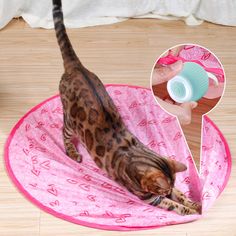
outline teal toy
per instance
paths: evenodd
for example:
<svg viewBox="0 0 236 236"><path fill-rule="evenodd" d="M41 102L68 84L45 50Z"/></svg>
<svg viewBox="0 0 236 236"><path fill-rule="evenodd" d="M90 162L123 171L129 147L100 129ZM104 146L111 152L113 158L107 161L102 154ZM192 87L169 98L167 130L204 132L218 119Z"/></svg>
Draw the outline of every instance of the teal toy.
<svg viewBox="0 0 236 236"><path fill-rule="evenodd" d="M188 62L184 63L183 68L180 73L167 82L167 89L170 96L173 100L179 103L194 101L197 101L203 97L206 93L209 87L209 79L213 79L217 87L218 84L218 80L215 75L211 74L213 73L206 72L204 68L198 64L193 62Z"/></svg>

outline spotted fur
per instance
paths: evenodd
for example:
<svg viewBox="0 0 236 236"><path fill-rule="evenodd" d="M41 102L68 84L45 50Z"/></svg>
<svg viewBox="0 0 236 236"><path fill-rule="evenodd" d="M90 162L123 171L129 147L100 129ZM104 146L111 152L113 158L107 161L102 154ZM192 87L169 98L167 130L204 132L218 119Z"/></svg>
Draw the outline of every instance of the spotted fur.
<svg viewBox="0 0 236 236"><path fill-rule="evenodd" d="M191 202L179 191L174 189L175 173L186 169L185 165L162 157L150 150L137 139L127 128L122 120L120 115L102 83L98 77L83 66L73 49L67 34L63 21L63 16L60 0L53 0L53 16L57 40L60 48L64 64L65 71L61 79L59 87L61 99L63 105L64 119L63 137L66 151L69 157L78 162L82 162L82 157L72 141L75 137L84 144L96 164L108 173L110 177L125 187L131 192L136 195L141 199L154 206L158 206L167 210L171 210L183 215L197 213L199 206Z"/></svg>

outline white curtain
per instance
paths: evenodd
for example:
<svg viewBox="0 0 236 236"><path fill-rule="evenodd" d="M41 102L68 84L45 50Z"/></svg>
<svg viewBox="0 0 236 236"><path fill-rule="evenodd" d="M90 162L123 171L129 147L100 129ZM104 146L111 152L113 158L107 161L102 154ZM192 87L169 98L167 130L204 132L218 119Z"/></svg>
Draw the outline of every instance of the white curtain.
<svg viewBox="0 0 236 236"><path fill-rule="evenodd" d="M125 20L131 17L144 17L171 19L184 19L187 24L192 25L200 24L204 20L219 24L236 26L236 0L154 0L62 0L66 26L73 28L91 26L105 24L109 24ZM22 16L31 27L53 28L51 12L52 6L51 0L0 0L0 28L2 28L14 17Z"/></svg>

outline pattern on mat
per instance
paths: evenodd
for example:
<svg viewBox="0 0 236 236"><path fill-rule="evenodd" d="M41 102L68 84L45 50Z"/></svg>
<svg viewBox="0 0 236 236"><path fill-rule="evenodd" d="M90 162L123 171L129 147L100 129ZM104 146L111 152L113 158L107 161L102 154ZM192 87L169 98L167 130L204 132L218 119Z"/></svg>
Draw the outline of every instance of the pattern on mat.
<svg viewBox="0 0 236 236"><path fill-rule="evenodd" d="M224 71L223 71L219 61L218 60L212 53L205 49L201 47L192 45L185 45L181 51L180 49L179 56L181 57L188 61L194 60L200 63L207 69L215 74L219 82L224 82ZM210 79L210 83L212 82Z"/></svg>
<svg viewBox="0 0 236 236"><path fill-rule="evenodd" d="M109 179L105 173L98 169L82 146L78 146L84 158L82 164L77 164L65 155L62 137L62 109L59 97L55 97L37 108L22 120L22 122L15 131L14 136L9 146L9 164L14 175L23 189L27 192L37 201L48 209L53 210L53 214L62 214L61 217L78 223L82 221L110 226L141 227L157 226L181 223L190 221L200 218L194 215L181 216L144 204L140 200L120 186ZM228 160L223 141L215 128L205 120L204 125L203 150L203 158L201 162L201 177L199 177L176 119L168 115L154 102L150 90L125 86L107 86L108 90L129 129L145 144L160 154L183 162L188 166L188 170L177 175L176 186L188 196L194 200L203 199L203 212L213 203L223 187L228 167ZM203 188L202 196L199 193L202 184Z"/></svg>

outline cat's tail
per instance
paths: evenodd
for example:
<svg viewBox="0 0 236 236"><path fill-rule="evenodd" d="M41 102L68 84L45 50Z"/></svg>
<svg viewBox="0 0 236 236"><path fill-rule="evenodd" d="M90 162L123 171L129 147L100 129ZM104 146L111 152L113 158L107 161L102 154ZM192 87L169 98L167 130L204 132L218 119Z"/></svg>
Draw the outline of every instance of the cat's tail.
<svg viewBox="0 0 236 236"><path fill-rule="evenodd" d="M82 66L73 48L66 32L65 26L64 24L62 8L61 0L52 0L53 6L53 17L54 25L56 33L57 40L60 47L65 69L67 72L71 72L75 66L76 65L80 65Z"/></svg>

